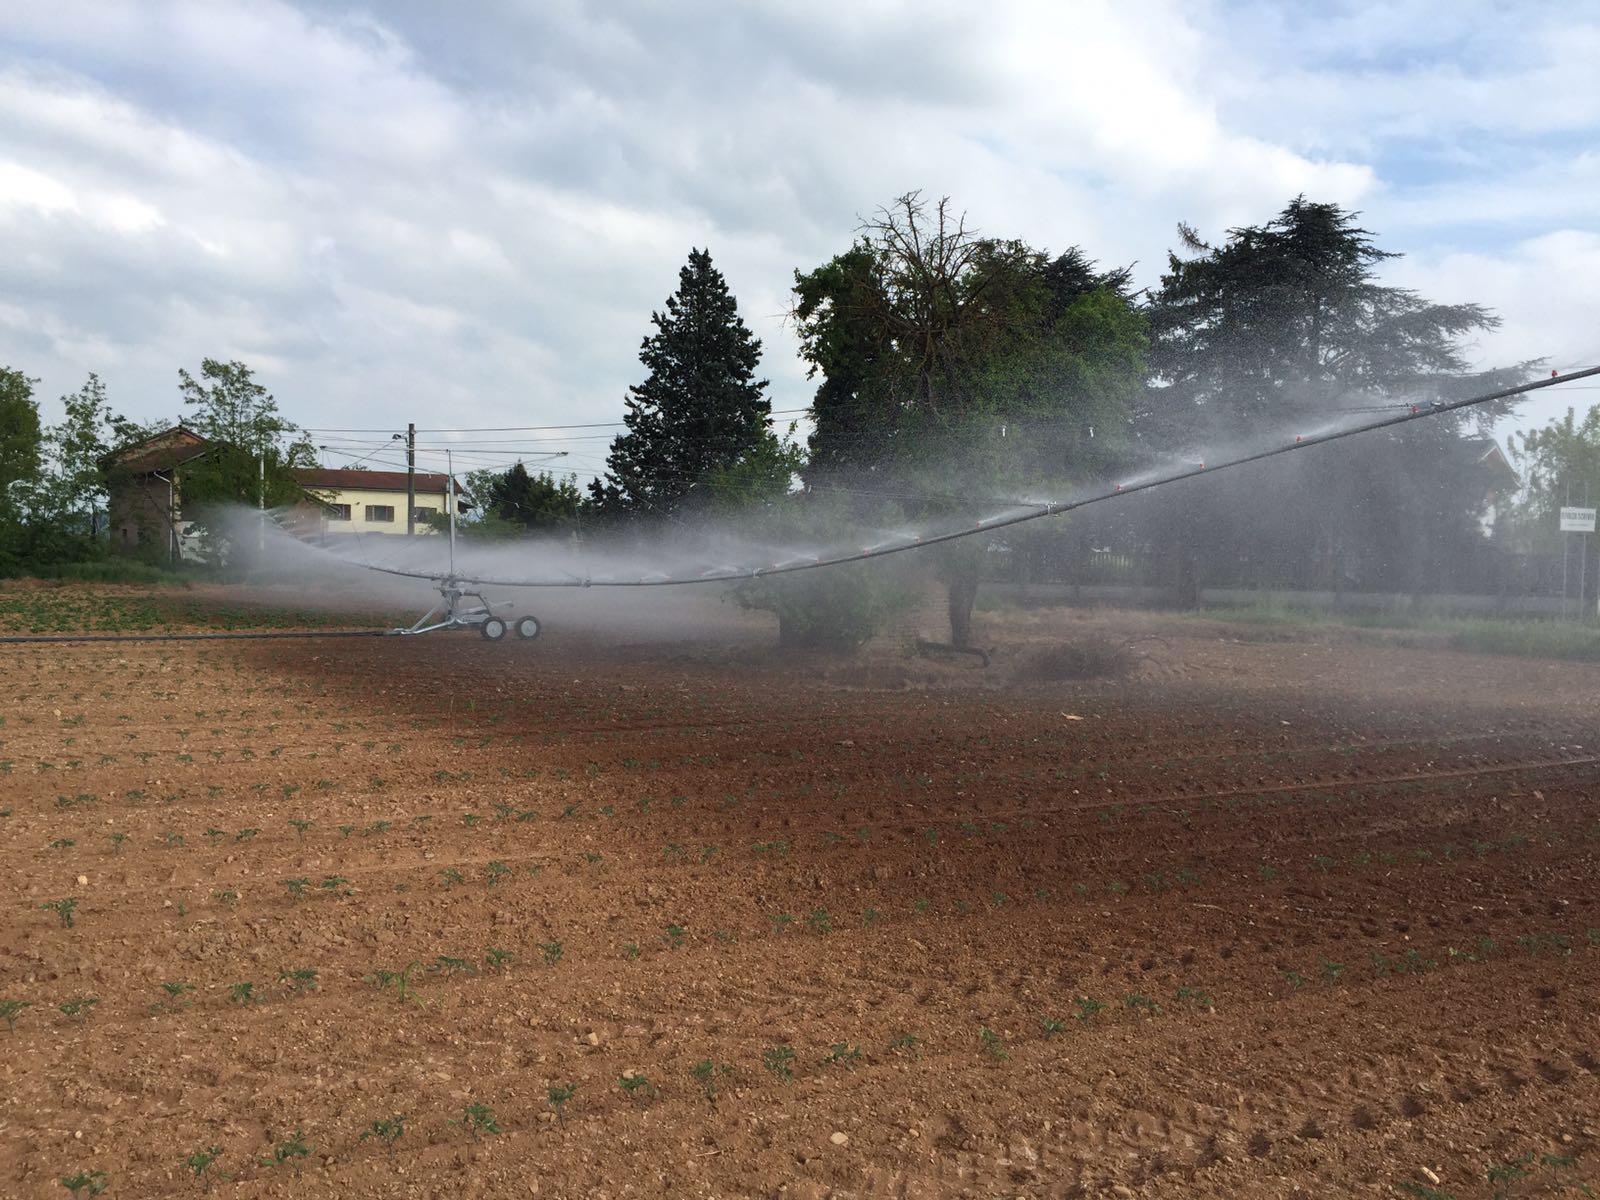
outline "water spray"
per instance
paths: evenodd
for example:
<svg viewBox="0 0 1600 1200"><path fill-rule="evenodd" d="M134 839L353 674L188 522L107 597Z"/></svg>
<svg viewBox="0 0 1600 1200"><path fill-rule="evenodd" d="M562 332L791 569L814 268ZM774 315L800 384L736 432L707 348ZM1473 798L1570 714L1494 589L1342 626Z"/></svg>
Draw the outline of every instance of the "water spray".
<svg viewBox="0 0 1600 1200"><path fill-rule="evenodd" d="M1404 406L1400 412L1358 425L1296 434L1289 440L1218 461L1190 460L1177 469L1138 475L1077 498L1024 503L957 529L923 534L911 533L886 538L845 553L803 553L758 566L735 566L725 561L680 574L657 571L625 577L561 572L566 578L520 579L457 574L452 537L450 571L441 573L364 564L372 570L389 575L430 580L439 586L444 603L404 633L419 633L468 624L477 625L486 637L504 636L506 624L493 615L494 606L478 592L462 586L523 588L594 587L616 588L678 586L739 579L758 579L874 559L1003 529L1206 474L1211 475L1314 446L1457 411L1600 375L1600 365L1457 400ZM457 607L465 599L477 601L476 605ZM443 620L429 620L442 612Z"/></svg>

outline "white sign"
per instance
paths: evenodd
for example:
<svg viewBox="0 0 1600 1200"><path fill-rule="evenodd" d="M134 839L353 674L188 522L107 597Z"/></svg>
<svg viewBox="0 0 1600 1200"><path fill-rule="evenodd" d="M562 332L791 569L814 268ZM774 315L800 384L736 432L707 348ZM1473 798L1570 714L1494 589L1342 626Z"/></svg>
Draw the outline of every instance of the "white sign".
<svg viewBox="0 0 1600 1200"><path fill-rule="evenodd" d="M1560 511L1560 532L1574 532L1593 533L1596 529L1596 508L1562 507Z"/></svg>

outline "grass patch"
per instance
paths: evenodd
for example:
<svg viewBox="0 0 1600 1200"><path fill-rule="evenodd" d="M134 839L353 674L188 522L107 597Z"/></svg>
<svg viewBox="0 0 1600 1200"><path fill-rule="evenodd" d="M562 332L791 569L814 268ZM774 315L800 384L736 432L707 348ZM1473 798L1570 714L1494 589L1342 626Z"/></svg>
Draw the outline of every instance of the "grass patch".
<svg viewBox="0 0 1600 1200"><path fill-rule="evenodd" d="M1338 628L1413 631L1426 636L1415 644L1442 647L1465 652L1600 662L1600 625L1587 621L1493 618L1448 617L1399 611L1343 613L1294 608L1269 600L1259 604L1209 609L1184 616L1245 625L1312 630Z"/></svg>

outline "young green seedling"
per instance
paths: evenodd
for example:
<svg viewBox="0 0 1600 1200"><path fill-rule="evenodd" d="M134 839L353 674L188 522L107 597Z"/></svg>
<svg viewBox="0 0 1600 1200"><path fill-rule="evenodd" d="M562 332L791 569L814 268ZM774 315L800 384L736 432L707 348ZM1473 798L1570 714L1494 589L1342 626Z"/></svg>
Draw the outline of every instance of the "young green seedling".
<svg viewBox="0 0 1600 1200"><path fill-rule="evenodd" d="M28 1007L32 1006L32 1002L8 999L0 1001L0 1018L6 1022L9 1032L14 1034L16 1022L22 1011Z"/></svg>
<svg viewBox="0 0 1600 1200"><path fill-rule="evenodd" d="M400 971L377 970L371 975L365 977L365 981L371 984L380 991L392 987L402 1002L411 1001L423 1006L424 1002L414 991L412 985L412 977L422 968L419 962L410 962Z"/></svg>
<svg viewBox="0 0 1600 1200"><path fill-rule="evenodd" d="M257 1003L258 998L254 994L254 982L237 982L229 986L230 1001L247 1007Z"/></svg>
<svg viewBox="0 0 1600 1200"><path fill-rule="evenodd" d="M820 935L832 931L831 915L824 909L819 908L812 911L806 919L806 925L811 931Z"/></svg>
<svg viewBox="0 0 1600 1200"><path fill-rule="evenodd" d="M209 1192L215 1179L211 1169L224 1150L218 1146L211 1146L193 1153L185 1160L184 1165L190 1169L201 1183L204 1192Z"/></svg>
<svg viewBox="0 0 1600 1200"><path fill-rule="evenodd" d="M300 1179L302 1171L302 1160L309 1156L311 1149L304 1141L303 1131L297 1129L290 1137L279 1142L268 1156L260 1160L263 1166L280 1166L287 1162L293 1162L295 1177Z"/></svg>
<svg viewBox="0 0 1600 1200"><path fill-rule="evenodd" d="M916 1048L920 1043L921 1039L916 1035L908 1032L895 1036L889 1043L889 1050L896 1052L904 1052L915 1058L920 1057Z"/></svg>
<svg viewBox="0 0 1600 1200"><path fill-rule="evenodd" d="M82 1193L92 1197L102 1194L109 1185L109 1179L104 1171L96 1170L91 1172L80 1171L72 1175L61 1177L58 1183L70 1192L75 1199Z"/></svg>
<svg viewBox="0 0 1600 1200"><path fill-rule="evenodd" d="M299 969L280 969L279 980L292 992L297 993L309 990L315 990L317 986L318 974L317 969L307 968Z"/></svg>
<svg viewBox="0 0 1600 1200"><path fill-rule="evenodd" d="M55 912L62 927L69 928L73 927L74 921L74 913L79 903L78 899L68 898L55 901L41 903L38 908Z"/></svg>
<svg viewBox="0 0 1600 1200"><path fill-rule="evenodd" d="M862 1058L860 1048L841 1041L830 1046L829 1064L839 1064L848 1067L853 1067L859 1064Z"/></svg>
<svg viewBox="0 0 1600 1200"><path fill-rule="evenodd" d="M697 1063L692 1067L690 1072L704 1092L708 1100L715 1101L717 1094L716 1080L718 1076L730 1074L732 1070L731 1066L724 1064L717 1064L708 1058Z"/></svg>
<svg viewBox="0 0 1600 1200"><path fill-rule="evenodd" d="M487 950L485 957L487 965L490 970L498 971L512 961L515 957L513 953L501 948L492 947Z"/></svg>
<svg viewBox="0 0 1600 1200"><path fill-rule="evenodd" d="M1042 1033L1045 1038L1052 1037L1063 1032L1066 1028L1063 1021L1046 1015L1042 1015L1038 1018Z"/></svg>
<svg viewBox="0 0 1600 1200"><path fill-rule="evenodd" d="M491 1107L481 1103L473 1103L466 1106L462 1118L449 1122L465 1129L476 1142L484 1133L499 1134L500 1130Z"/></svg>
<svg viewBox="0 0 1600 1200"><path fill-rule="evenodd" d="M563 945L559 940L550 942L538 944L542 952L547 965L554 965L561 960L563 953Z"/></svg>
<svg viewBox="0 0 1600 1200"><path fill-rule="evenodd" d="M505 863L498 861L491 861L485 869L485 873L488 886L494 887L502 877L510 872L510 868Z"/></svg>
<svg viewBox="0 0 1600 1200"><path fill-rule="evenodd" d="M577 1084L569 1083L551 1086L547 1090L547 1101L556 1114L559 1123L564 1124L564 1107L574 1096Z"/></svg>
<svg viewBox="0 0 1600 1200"><path fill-rule="evenodd" d="M92 996L77 997L61 1003L57 1007L63 1014L72 1019L83 1020L99 1001L98 997Z"/></svg>
<svg viewBox="0 0 1600 1200"><path fill-rule="evenodd" d="M988 1026L980 1027L979 1037L983 1047L984 1053L996 1062L1008 1060L1010 1055L1001 1036Z"/></svg>
<svg viewBox="0 0 1600 1200"><path fill-rule="evenodd" d="M443 868L438 872L444 883L444 887L447 891L454 886L465 881L463 874L457 868Z"/></svg>
<svg viewBox="0 0 1600 1200"><path fill-rule="evenodd" d="M679 948L685 944L687 933L686 927L679 924L669 924L666 928L664 939L671 948Z"/></svg>
<svg viewBox="0 0 1600 1200"><path fill-rule="evenodd" d="M374 1137L383 1143L391 1160L396 1156L396 1144L404 1132L404 1124L407 1118L403 1115L397 1114L389 1118L372 1121L367 1130L360 1135L358 1140L363 1141Z"/></svg>
<svg viewBox="0 0 1600 1200"><path fill-rule="evenodd" d="M796 1055L792 1047L787 1043L766 1048L762 1054L763 1066L776 1078L786 1083L793 1079L793 1063Z"/></svg>
<svg viewBox="0 0 1600 1200"><path fill-rule="evenodd" d="M625 1093L633 1100L646 1102L659 1096L661 1090L654 1086L644 1075L630 1072L624 1074L619 1081L619 1085Z"/></svg>
<svg viewBox="0 0 1600 1200"><path fill-rule="evenodd" d="M310 886L310 881L305 878L284 879L283 884L290 893L292 898L298 900L305 896Z"/></svg>
<svg viewBox="0 0 1600 1200"><path fill-rule="evenodd" d="M1074 1002L1078 1011L1074 1015L1080 1022L1087 1023L1098 1013L1102 1011L1105 1007L1104 1003L1084 997L1078 999Z"/></svg>

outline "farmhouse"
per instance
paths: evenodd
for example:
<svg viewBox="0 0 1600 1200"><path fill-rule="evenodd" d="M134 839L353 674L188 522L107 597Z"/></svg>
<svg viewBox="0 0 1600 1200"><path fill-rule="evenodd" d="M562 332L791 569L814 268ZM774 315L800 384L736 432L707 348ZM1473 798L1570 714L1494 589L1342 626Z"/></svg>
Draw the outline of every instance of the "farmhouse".
<svg viewBox="0 0 1600 1200"><path fill-rule="evenodd" d="M293 517L297 534L315 536L346 534L404 535L409 531L406 516L408 477L405 471L380 471L355 468L296 468L295 478L308 495L308 504L301 507ZM447 490L445 474L417 472L414 476L414 529L417 534L437 533L436 518L448 518L452 502L458 515L472 504L459 483Z"/></svg>
<svg viewBox="0 0 1600 1200"><path fill-rule="evenodd" d="M213 446L205 437L180 425L116 450L99 460L107 485L111 548L120 553L154 555L172 561L188 554L189 524L181 519L181 480L185 465L205 456Z"/></svg>
<svg viewBox="0 0 1600 1200"><path fill-rule="evenodd" d="M183 516L183 481L186 468L215 451L221 445L180 424L114 451L99 461L107 485L111 548L116 552L176 561L200 557L191 522ZM293 468L292 473L304 496L282 520L296 535L325 541L343 534L407 535L407 472L317 468ZM437 533L436 519L471 507L471 501L459 483L448 489L445 474L420 472L414 474L414 532L421 536Z"/></svg>

